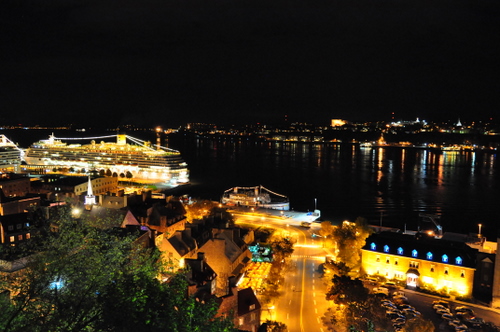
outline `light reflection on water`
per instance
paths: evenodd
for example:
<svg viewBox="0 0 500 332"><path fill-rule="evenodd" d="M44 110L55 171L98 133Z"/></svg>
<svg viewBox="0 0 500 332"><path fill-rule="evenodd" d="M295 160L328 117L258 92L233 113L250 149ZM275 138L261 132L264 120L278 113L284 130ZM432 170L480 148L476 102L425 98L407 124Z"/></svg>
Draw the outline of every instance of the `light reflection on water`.
<svg viewBox="0 0 500 332"><path fill-rule="evenodd" d="M251 186L261 184L272 190L290 196L291 207L297 210L313 210L315 197L324 219L336 222L346 219L354 220L359 215L379 224L381 214L383 223L388 226L416 228L419 212L440 214L445 231L464 232L473 232L477 230L477 224L482 222L485 234L495 235L496 204L500 199L498 162L495 155L478 152L445 152L408 148L380 148L366 149L350 144L317 144L294 142L252 142L244 140L222 140L198 139L195 145L196 149L189 148L190 143L186 141L174 148L180 149L191 170L191 177L196 184L187 189L192 195L203 194L213 199L218 199L223 190L236 186Z"/></svg>
<svg viewBox="0 0 500 332"><path fill-rule="evenodd" d="M500 166L495 154L479 152L445 152L408 148L381 148L365 149L353 144L326 143L322 144L289 142L256 142L242 138L221 139L217 138L183 139L167 141L169 147L180 150L190 169L192 185L176 189L174 194L187 194L197 197L219 200L223 191L234 186L252 186L261 184L272 190L290 197L292 209L303 211L313 210L315 198L325 220L336 222L346 219L353 220L360 215L378 224L382 215L383 224L388 226L416 228L419 212L440 214L445 231L464 232L477 232L478 223L483 224L483 231L491 240L496 234L496 223L500 198ZM45 139L51 131L12 131L5 134L23 147L39 139ZM61 137L75 137L64 133Z"/></svg>

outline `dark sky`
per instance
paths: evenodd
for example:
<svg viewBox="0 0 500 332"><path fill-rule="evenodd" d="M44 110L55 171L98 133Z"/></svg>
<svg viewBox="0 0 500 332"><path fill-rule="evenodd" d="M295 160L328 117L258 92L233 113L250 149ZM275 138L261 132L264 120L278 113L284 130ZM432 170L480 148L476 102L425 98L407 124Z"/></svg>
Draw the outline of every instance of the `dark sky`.
<svg viewBox="0 0 500 332"><path fill-rule="evenodd" d="M482 120L500 115L500 2L496 0L307 0L160 0L80 0L3 0L0 5L0 122L37 123L70 123L116 125L129 123L174 126L192 122L230 123L234 122L263 123L280 122L286 113L290 120L326 123L332 118L388 120L394 111L397 119L413 119L418 116L429 120L464 119Z"/></svg>

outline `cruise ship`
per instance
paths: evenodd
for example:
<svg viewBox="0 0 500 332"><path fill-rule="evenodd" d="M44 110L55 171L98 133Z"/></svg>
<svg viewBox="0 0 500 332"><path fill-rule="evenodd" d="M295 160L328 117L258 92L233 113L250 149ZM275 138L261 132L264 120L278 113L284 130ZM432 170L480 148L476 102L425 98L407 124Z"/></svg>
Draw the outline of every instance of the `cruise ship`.
<svg viewBox="0 0 500 332"><path fill-rule="evenodd" d="M18 173L22 158L23 152L17 145L10 140L4 135L0 135L0 173L6 172L11 172Z"/></svg>
<svg viewBox="0 0 500 332"><path fill-rule="evenodd" d="M157 145L153 147L151 143L123 134L84 138L57 138L51 134L47 140L39 140L26 150L24 158L30 171L43 174L53 172L87 172L96 169L101 175L118 177L126 181L130 180L135 182L144 183L164 184L174 186L189 182L189 176L187 165L182 158L179 151ZM70 140L90 141L90 144L71 144L66 142ZM95 141L110 137L116 137L116 142Z"/></svg>

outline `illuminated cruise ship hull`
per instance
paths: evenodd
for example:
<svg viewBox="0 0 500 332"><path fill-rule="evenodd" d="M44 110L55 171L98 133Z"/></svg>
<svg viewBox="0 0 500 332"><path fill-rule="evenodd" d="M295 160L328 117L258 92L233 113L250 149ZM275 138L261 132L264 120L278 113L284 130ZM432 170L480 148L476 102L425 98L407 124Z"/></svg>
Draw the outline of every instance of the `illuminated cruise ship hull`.
<svg viewBox="0 0 500 332"><path fill-rule="evenodd" d="M41 173L60 172L87 172L93 170L97 171L106 176L116 176L126 181L131 180L136 182L153 183L160 183L172 185L176 185L189 182L189 176L187 166L178 151L164 148L160 149L153 149L147 142L143 144L127 144L126 139L139 142L136 138L123 135L112 135L117 137L117 143L102 142L97 143L93 139L90 144L68 144L61 141L66 139L57 139L51 135L48 140L44 140L34 143L26 152L24 158L30 170L37 170Z"/></svg>
<svg viewBox="0 0 500 332"><path fill-rule="evenodd" d="M16 173L19 171L19 167L21 163L23 151L20 148L4 135L0 135L0 173L5 172L12 172Z"/></svg>

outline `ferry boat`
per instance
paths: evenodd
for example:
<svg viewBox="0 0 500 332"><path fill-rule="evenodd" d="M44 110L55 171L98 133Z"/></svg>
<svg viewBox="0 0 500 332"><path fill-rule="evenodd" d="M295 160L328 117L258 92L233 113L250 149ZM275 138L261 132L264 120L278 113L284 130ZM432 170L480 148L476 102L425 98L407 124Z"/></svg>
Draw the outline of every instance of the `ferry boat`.
<svg viewBox="0 0 500 332"><path fill-rule="evenodd" d="M225 191L221 199L221 203L231 206L258 207L266 209L282 210L287 211L290 209L289 200L286 196L273 192L266 188L260 185L261 186L247 187L234 187Z"/></svg>
<svg viewBox="0 0 500 332"><path fill-rule="evenodd" d="M25 152L24 159L27 164L27 168L34 172L45 173L56 171L84 171L95 170L101 173L102 175L124 177L135 182L165 184L173 186L189 182L187 165L182 158L179 151L157 145L154 149L150 143L124 134L84 138L57 138L51 134L47 140L41 140L32 144ZM83 140L90 141L90 144L67 144L66 140ZM108 138L116 136L116 142L96 142L96 139ZM128 144L127 139L132 143Z"/></svg>

